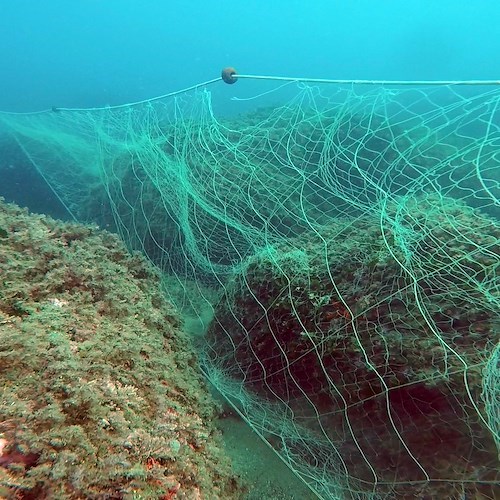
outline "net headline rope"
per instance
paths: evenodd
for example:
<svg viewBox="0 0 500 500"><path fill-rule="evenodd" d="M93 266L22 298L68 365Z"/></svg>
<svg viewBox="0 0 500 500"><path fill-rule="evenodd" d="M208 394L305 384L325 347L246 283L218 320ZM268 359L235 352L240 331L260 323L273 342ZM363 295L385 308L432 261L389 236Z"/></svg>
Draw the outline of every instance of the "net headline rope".
<svg viewBox="0 0 500 500"><path fill-rule="evenodd" d="M98 111L118 109L137 106L150 103L159 100L178 95L222 81L228 84L234 84L240 79L274 81L294 83L330 84L339 85L367 85L371 86L375 85L384 86L500 86L500 80L394 80L332 79L282 76L238 74L236 70L232 67L226 67L221 71L221 76L207 81L203 82L175 91L155 97L133 102L110 106L83 108L55 107L43 110L31 112L16 112L0 111L0 114L13 115L31 115L55 112L68 111Z"/></svg>

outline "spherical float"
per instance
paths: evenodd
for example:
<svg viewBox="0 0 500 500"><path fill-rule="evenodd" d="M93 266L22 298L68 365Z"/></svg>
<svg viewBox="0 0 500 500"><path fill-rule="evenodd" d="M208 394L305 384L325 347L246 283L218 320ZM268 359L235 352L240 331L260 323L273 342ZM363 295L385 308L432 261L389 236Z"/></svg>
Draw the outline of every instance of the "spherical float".
<svg viewBox="0 0 500 500"><path fill-rule="evenodd" d="M234 67L227 67L222 70L221 75L223 81L228 84L232 84L236 83L237 79L237 76L235 76L237 73Z"/></svg>

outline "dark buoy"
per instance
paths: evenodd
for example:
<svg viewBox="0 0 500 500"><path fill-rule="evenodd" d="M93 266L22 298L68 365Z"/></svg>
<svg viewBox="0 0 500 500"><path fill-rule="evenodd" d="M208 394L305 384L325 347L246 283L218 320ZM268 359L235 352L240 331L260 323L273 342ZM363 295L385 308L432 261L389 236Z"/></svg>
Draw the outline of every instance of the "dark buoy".
<svg viewBox="0 0 500 500"><path fill-rule="evenodd" d="M221 75L223 81L228 84L232 84L236 83L237 79L237 76L235 76L237 73L234 67L227 67L222 70Z"/></svg>

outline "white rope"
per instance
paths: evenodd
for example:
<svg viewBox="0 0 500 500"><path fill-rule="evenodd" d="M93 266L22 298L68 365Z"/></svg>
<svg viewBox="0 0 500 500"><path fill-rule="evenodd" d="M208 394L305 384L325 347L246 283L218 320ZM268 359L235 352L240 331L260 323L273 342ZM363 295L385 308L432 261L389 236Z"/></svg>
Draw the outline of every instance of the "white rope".
<svg viewBox="0 0 500 500"><path fill-rule="evenodd" d="M202 87L208 86L212 84L221 80L221 78L219 77L214 79L193 85L189 87L176 91L171 92L166 94L130 103L123 104L119 105L100 107L88 108L56 108L55 111L95 111L116 109L130 107L148 103L177 95L188 92L197 88Z"/></svg>
<svg viewBox="0 0 500 500"><path fill-rule="evenodd" d="M308 83L321 83L345 85L347 84L358 85L370 85L393 86L403 85L428 86L466 85L483 86L500 85L500 80L360 80L341 80L314 78L290 77L274 76L246 75L234 74L232 78L239 79L247 79L262 80L295 82Z"/></svg>
<svg viewBox="0 0 500 500"><path fill-rule="evenodd" d="M131 107L152 102L158 100L188 92L197 88L208 86L216 82L221 81L221 77L218 77L211 80L196 84L189 87L162 95L134 102L111 106L98 107L80 108L55 107L43 110L32 112L16 112L0 111L0 114L13 115L33 115L52 112L69 111L97 111L110 110Z"/></svg>
<svg viewBox="0 0 500 500"><path fill-rule="evenodd" d="M354 85L404 86L495 86L500 85L500 80L364 80L360 79L354 80L348 80L298 77L255 75L242 75L235 73L231 75L234 79L243 79L306 83L323 84ZM0 111L0 114L15 115L32 115L51 112L68 111L95 111L110 110L131 107L152 102L188 92L201 87L205 87L222 80L221 76L204 82L199 83L183 89L158 96L134 102L111 106L84 108L76 108L56 107L39 111L20 113L14 112Z"/></svg>

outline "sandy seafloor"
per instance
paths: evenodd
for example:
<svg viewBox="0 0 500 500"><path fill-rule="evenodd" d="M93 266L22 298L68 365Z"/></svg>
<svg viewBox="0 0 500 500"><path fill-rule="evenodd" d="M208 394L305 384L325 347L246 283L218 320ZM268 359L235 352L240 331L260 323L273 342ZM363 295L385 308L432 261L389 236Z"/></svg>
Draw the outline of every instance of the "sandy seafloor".
<svg viewBox="0 0 500 500"><path fill-rule="evenodd" d="M243 500L313 500L317 498L306 486L278 457L243 420L236 415L232 414L227 417L218 421L217 426L221 429L226 451L232 464L234 472L241 477L244 483L248 484L249 489Z"/></svg>

